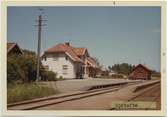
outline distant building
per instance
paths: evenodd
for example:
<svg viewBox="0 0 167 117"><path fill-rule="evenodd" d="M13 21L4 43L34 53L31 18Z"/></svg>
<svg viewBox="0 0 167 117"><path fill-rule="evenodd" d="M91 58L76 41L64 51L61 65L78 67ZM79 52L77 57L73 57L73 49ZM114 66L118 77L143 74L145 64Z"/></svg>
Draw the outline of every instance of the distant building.
<svg viewBox="0 0 167 117"><path fill-rule="evenodd" d="M109 74L109 72L106 68L102 67L101 70L101 76L108 76Z"/></svg>
<svg viewBox="0 0 167 117"><path fill-rule="evenodd" d="M132 71L129 76L129 79L136 80L140 79L141 80L150 80L151 78L151 70L148 69L148 68L141 64L140 64L136 66Z"/></svg>
<svg viewBox="0 0 167 117"><path fill-rule="evenodd" d="M85 62L85 70L86 68L85 75L87 77L98 77L99 76L100 78L101 74L101 70L99 66L97 64L94 58L90 57L86 57Z"/></svg>
<svg viewBox="0 0 167 117"><path fill-rule="evenodd" d="M109 71L109 76L111 76L117 74L118 74L118 73L112 70Z"/></svg>
<svg viewBox="0 0 167 117"><path fill-rule="evenodd" d="M8 55L15 54L23 54L22 50L20 49L17 43L7 43L7 53Z"/></svg>
<svg viewBox="0 0 167 117"><path fill-rule="evenodd" d="M47 69L57 73L58 77L62 76L64 78L70 79L75 78L79 78L94 77L96 74L96 70L98 67L95 61L89 54L87 48L77 48L70 45L70 43L61 43L57 45L52 47L45 51L42 57L42 63Z"/></svg>

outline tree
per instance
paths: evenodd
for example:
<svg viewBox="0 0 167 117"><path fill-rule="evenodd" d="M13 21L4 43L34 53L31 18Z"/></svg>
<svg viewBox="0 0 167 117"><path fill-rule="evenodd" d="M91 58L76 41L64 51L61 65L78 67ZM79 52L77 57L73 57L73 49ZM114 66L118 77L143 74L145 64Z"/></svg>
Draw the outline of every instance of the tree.
<svg viewBox="0 0 167 117"><path fill-rule="evenodd" d="M132 70L135 66L132 65L127 63L123 63L121 64L114 64L111 69L116 72L121 74L128 75L129 75Z"/></svg>
<svg viewBox="0 0 167 117"><path fill-rule="evenodd" d="M112 69L112 67L110 66L108 66L109 71L113 70Z"/></svg>
<svg viewBox="0 0 167 117"><path fill-rule="evenodd" d="M7 81L8 83L20 81L23 83L27 82L34 81L36 80L37 64L36 57L37 59L36 53L28 50L23 50L23 54L21 55L16 54L12 54L7 57ZM45 70L41 62L40 65L40 75L42 78L42 80L56 80L56 74L54 72Z"/></svg>
<svg viewBox="0 0 167 117"><path fill-rule="evenodd" d="M14 81L24 81L25 75L24 77L24 72L20 67L17 61L17 60L16 56L13 56L7 59L7 81L8 83L12 83Z"/></svg>
<svg viewBox="0 0 167 117"><path fill-rule="evenodd" d="M17 81L19 80L23 82L32 81L34 81L36 78L36 57L35 53L32 52L27 50L23 50L23 54L22 55L14 54L8 56L7 59L7 78L8 82Z"/></svg>

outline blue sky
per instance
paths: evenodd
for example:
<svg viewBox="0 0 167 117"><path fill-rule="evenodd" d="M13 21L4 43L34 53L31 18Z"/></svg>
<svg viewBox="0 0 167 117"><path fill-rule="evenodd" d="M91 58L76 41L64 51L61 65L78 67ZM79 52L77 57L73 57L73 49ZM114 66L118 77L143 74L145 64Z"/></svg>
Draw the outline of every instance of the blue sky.
<svg viewBox="0 0 167 117"><path fill-rule="evenodd" d="M48 48L59 43L70 41L71 45L78 47L87 47L89 52L91 56L98 58L100 63L107 67L108 65L112 66L113 64L126 62L132 64L137 64L141 63L147 66L152 69L160 71L160 31L161 25L160 18L161 14L160 7L44 7L44 13L43 17L48 20L45 22L48 26L44 26L42 30L42 52ZM37 51L37 27L33 26L37 23L35 21L39 13L37 12L38 7L8 7L7 16L8 16L7 23L7 36L8 42L17 42L21 48L30 49L28 50Z"/></svg>

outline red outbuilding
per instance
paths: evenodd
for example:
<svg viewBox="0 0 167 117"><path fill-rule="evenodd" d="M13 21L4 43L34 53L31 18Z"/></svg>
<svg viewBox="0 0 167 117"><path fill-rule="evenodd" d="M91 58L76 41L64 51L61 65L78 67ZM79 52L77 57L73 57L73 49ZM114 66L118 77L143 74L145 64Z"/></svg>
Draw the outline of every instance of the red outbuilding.
<svg viewBox="0 0 167 117"><path fill-rule="evenodd" d="M151 70L144 66L145 65L140 64L136 66L132 71L129 76L129 79L136 80L140 79L141 80L150 80L151 78Z"/></svg>

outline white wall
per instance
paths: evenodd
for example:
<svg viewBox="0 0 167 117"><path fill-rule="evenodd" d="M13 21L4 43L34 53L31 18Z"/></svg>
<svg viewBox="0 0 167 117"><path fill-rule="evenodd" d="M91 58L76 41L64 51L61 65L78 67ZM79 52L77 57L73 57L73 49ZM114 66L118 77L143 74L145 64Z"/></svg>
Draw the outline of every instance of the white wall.
<svg viewBox="0 0 167 117"><path fill-rule="evenodd" d="M68 60L66 60L66 54L64 53L63 55L63 53L58 55L56 54L57 55L53 54L50 54L46 55L46 62L44 58L42 61L42 63L44 66L48 66L50 71L52 71L56 73L57 73L57 77L63 76L63 78L71 78L69 79L74 78L76 78L76 70L75 66L76 66L74 62L68 57ZM67 65L68 66L67 73L68 74L63 74L63 65ZM56 58L57 58L57 60L53 60Z"/></svg>

